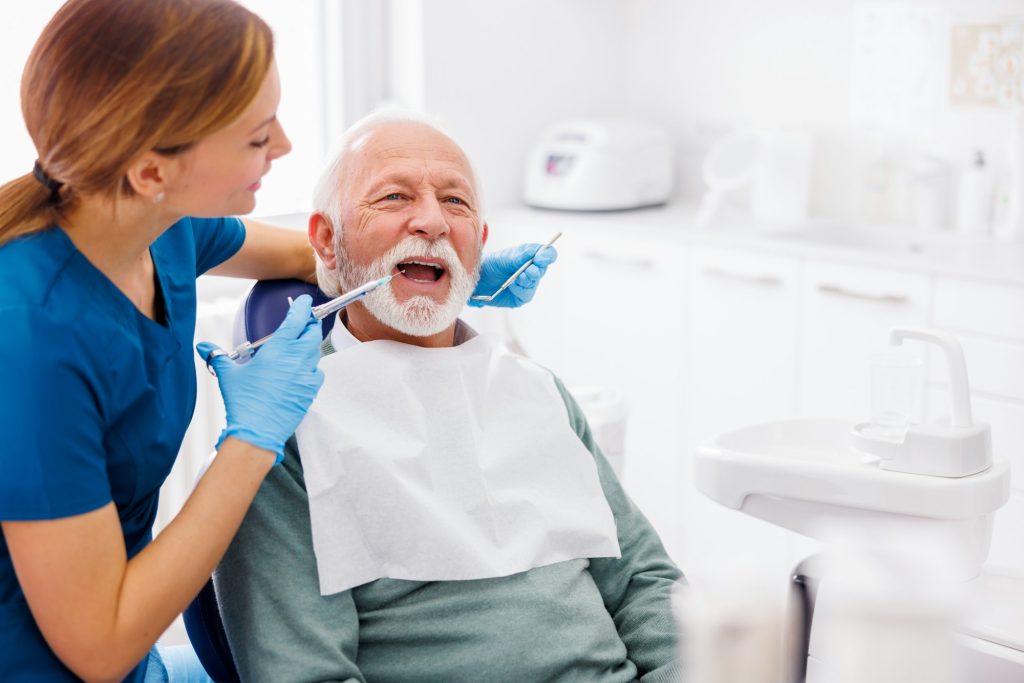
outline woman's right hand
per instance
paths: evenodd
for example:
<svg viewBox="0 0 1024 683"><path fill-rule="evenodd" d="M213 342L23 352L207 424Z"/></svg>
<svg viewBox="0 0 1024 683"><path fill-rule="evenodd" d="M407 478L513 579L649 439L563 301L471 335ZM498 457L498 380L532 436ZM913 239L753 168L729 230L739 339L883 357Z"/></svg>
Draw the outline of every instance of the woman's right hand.
<svg viewBox="0 0 1024 683"><path fill-rule="evenodd" d="M248 363L237 364L224 355L218 355L209 362L217 375L227 414L227 426L218 441L218 446L226 437L235 437L263 449L276 453L280 462L286 440L294 433L324 381L323 373L318 367L322 337L320 322L311 313L312 299L307 295L302 295L293 302L284 321ZM218 347L208 342L200 342L195 349L205 361Z"/></svg>

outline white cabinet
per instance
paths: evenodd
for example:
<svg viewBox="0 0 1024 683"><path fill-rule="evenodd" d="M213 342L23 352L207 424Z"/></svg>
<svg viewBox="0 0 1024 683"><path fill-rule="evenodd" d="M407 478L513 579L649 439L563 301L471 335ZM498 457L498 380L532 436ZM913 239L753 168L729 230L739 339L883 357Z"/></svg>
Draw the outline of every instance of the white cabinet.
<svg viewBox="0 0 1024 683"><path fill-rule="evenodd" d="M929 318L930 275L857 265L805 260L801 291L800 357L797 389L799 414L806 416L833 416L863 421L870 417L869 376L867 354L888 344L888 330L897 325L926 326Z"/></svg>
<svg viewBox="0 0 1024 683"><path fill-rule="evenodd" d="M963 346L972 396L973 419L989 422L992 432L993 457L1010 461L1012 496L1007 508L997 514L990 556L991 563L1020 567L1024 564L1020 541L1024 533L1024 517L1019 512L1024 509L1024 287L982 282L948 276L937 276L935 284L934 325L955 335ZM951 403L948 378L944 362L935 353L930 373L931 387L928 409L932 419L949 415Z"/></svg>
<svg viewBox="0 0 1024 683"><path fill-rule="evenodd" d="M796 258L748 251L701 248L692 252L687 290L688 295L686 388L687 470L690 494L685 500L688 521L685 540L686 568L696 580L725 566L740 566L766 571L790 569L787 552L789 532L716 504L692 488L692 456L698 444L724 431L757 422L793 416L795 405L796 347L799 262Z"/></svg>
<svg viewBox="0 0 1024 683"><path fill-rule="evenodd" d="M681 246L640 244L625 231L623 237L587 235L585 243L568 255L563 265L569 276L564 285L562 321L566 344L559 368L566 381L575 385L594 384L622 391L629 407L624 482L629 492L661 534L670 551L677 551L682 527L680 501L684 490L681 425L682 409L683 310L680 304L687 262Z"/></svg>
<svg viewBox="0 0 1024 683"><path fill-rule="evenodd" d="M692 441L700 442L725 430L761 421L792 416L795 406L798 262L795 258L742 251L702 248L693 251L688 282L689 313L687 323L690 363L686 374L688 419Z"/></svg>
<svg viewBox="0 0 1024 683"><path fill-rule="evenodd" d="M989 283L953 277L942 276L936 279L935 324L956 331L979 332L993 336L1024 340L1024 287Z"/></svg>

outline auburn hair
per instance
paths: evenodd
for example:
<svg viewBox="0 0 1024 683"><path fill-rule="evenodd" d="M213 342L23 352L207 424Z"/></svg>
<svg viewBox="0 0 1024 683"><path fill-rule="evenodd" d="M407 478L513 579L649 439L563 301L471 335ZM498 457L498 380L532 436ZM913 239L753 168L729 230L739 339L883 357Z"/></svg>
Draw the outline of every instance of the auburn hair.
<svg viewBox="0 0 1024 683"><path fill-rule="evenodd" d="M125 174L131 163L150 150L169 155L182 153L201 139L235 121L257 94L273 60L273 33L261 18L232 0L69 0L54 15L36 42L22 74L21 95L23 117L38 154L38 165L48 177L62 185L57 189L48 188L27 169L27 173L0 187L0 245L58 222L82 195L129 196L134 194Z"/></svg>

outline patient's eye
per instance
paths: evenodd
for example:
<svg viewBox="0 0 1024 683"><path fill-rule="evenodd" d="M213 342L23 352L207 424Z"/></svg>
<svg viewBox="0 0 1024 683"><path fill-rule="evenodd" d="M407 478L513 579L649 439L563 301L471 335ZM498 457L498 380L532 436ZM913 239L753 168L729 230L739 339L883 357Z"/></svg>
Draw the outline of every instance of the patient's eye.
<svg viewBox="0 0 1024 683"><path fill-rule="evenodd" d="M384 198L386 200L396 200L401 199L401 194L396 192L395 193L391 193L387 194Z"/></svg>
<svg viewBox="0 0 1024 683"><path fill-rule="evenodd" d="M447 197L442 201L454 207L461 209L471 210L469 203L464 197L454 195Z"/></svg>

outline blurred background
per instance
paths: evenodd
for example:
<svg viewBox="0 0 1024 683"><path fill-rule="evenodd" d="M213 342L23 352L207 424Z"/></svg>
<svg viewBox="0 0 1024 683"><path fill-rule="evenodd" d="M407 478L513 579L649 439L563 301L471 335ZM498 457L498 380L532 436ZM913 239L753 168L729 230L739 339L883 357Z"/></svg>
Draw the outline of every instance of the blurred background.
<svg viewBox="0 0 1024 683"><path fill-rule="evenodd" d="M866 355L884 342L892 324L927 325L958 334L966 353L976 416L991 423L995 456L1024 466L1024 10L1024 0L773 0L292 0L243 0L274 27L283 92L279 116L295 147L264 179L255 215L304 230L313 185L341 130L378 107L396 105L434 114L470 155L483 185L492 247L546 240L560 230L559 257L532 304L519 311L470 311L472 324L503 337L564 378L580 397L606 452L692 582L701 586L739 567L784 579L795 563L815 549L815 542L712 502L694 487L692 459L698 445L726 430L765 420L817 414L863 420L871 414ZM36 36L60 2L6 3L0 16L0 179L28 173L36 156L23 127L17 96L22 66ZM164 496L161 523L173 516L222 421L215 384L202 372L196 418ZM1024 573L1024 475L1014 474L1010 501L996 519L989 565ZM203 277L198 337L228 344L242 283ZM950 392L943 365L922 351L923 369L908 416L919 421L949 412ZM1024 643L1024 623L1012 635Z"/></svg>

